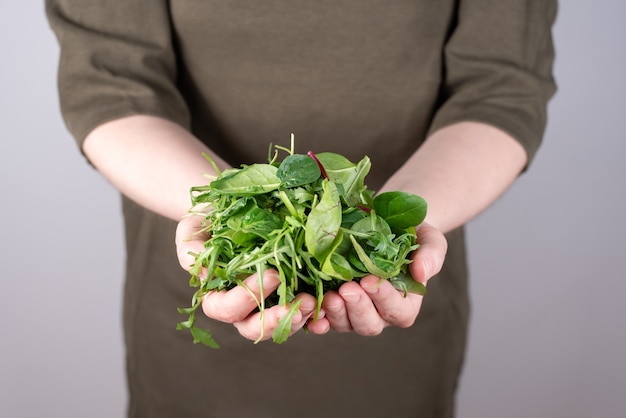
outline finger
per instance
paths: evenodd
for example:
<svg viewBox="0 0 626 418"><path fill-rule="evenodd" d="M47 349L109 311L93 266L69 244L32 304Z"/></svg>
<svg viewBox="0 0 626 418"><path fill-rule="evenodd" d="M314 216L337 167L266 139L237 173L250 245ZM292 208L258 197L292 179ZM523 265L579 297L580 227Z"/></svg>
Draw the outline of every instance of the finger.
<svg viewBox="0 0 626 418"><path fill-rule="evenodd" d="M316 307L316 300L312 295L306 294L300 294L291 303L286 306L275 306L264 310L263 313L256 312L241 321L232 323L242 336L250 340L259 341L267 340L273 336L274 331L283 317L288 314L291 304L300 302L300 308L295 314L292 319L290 336L301 329L314 312Z"/></svg>
<svg viewBox="0 0 626 418"><path fill-rule="evenodd" d="M368 295L364 290L359 283L353 282L348 282L339 287L339 293L345 302L347 315L353 330L358 334L366 336L371 336L380 334L387 325L388 325L378 312L376 307Z"/></svg>
<svg viewBox="0 0 626 418"><path fill-rule="evenodd" d="M413 278L419 282L426 284L429 279L441 271L447 251L448 245L445 236L436 228L426 223L423 223L416 228L417 237L417 241L420 246L414 253L412 257L413 261L408 267Z"/></svg>
<svg viewBox="0 0 626 418"><path fill-rule="evenodd" d="M376 308L377 312L386 324L404 328L412 326L416 319L421 307L422 300L422 296L408 293L406 296L393 287L387 280L382 281L376 276L367 276L360 280L361 286L365 291Z"/></svg>
<svg viewBox="0 0 626 418"><path fill-rule="evenodd" d="M258 275L254 274L245 279L242 285L237 286L227 291L211 292L204 296L202 306L204 313L209 317L223 322L232 323L243 320L251 314L259 305L261 300L273 293L277 288L280 282L278 274L275 270L266 270L263 275L261 283L259 284Z"/></svg>
<svg viewBox="0 0 626 418"><path fill-rule="evenodd" d="M326 317L326 312L322 307L316 315L315 309L317 308L317 301L315 298L315 307L313 311L305 323L307 331L315 334L320 335L325 334L329 332L331 328L329 320Z"/></svg>
<svg viewBox="0 0 626 418"><path fill-rule="evenodd" d="M352 327L348 317L344 299L340 295L337 291L329 291L324 296L322 307L325 313L325 318L331 328L339 332L352 332ZM322 325L318 326L322 328Z"/></svg>
<svg viewBox="0 0 626 418"><path fill-rule="evenodd" d="M277 327L280 319L287 314L289 310L289 306L281 306L277 305L263 310L263 312L256 312L242 319L244 320L232 322L235 327L244 338L255 341L263 341L271 338L275 328ZM298 311L294 316L293 320L299 322L301 319L301 315Z"/></svg>
<svg viewBox="0 0 626 418"><path fill-rule="evenodd" d="M330 331L331 327L329 320L324 316L322 311L316 320L312 317L307 321L306 326L308 331L314 334L321 335L328 333Z"/></svg>
<svg viewBox="0 0 626 418"><path fill-rule="evenodd" d="M300 320L296 322L296 318L292 319L291 332L292 334L302 329L307 322L315 313L316 308L317 304L316 298L312 295L303 293L297 296L292 303L296 303L301 300L299 309L300 315Z"/></svg>
<svg viewBox="0 0 626 418"><path fill-rule="evenodd" d="M175 236L175 241L178 260L182 268L188 271L195 262L195 257L191 253L200 253L205 250L204 245L205 241L208 240L210 235L206 232L202 232L203 227L202 223L204 218L200 216L189 216L182 219L177 226Z"/></svg>

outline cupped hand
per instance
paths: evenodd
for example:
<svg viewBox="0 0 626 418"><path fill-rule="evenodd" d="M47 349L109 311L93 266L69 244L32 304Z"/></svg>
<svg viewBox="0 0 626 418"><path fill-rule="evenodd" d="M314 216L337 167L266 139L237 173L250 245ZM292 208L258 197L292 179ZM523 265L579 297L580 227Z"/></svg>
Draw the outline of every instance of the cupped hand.
<svg viewBox="0 0 626 418"><path fill-rule="evenodd" d="M205 314L210 318L227 323L232 323L242 336L253 341L261 341L271 338L274 330L278 325L279 320L289 312L289 305L283 306L277 305L258 311L258 302L264 297L266 298L278 288L280 282L278 274L275 270L266 270L262 277L262 288L256 273L244 280L243 285L239 285L228 291L217 291L208 293L203 300L202 307ZM298 294L293 302L302 301L298 311L292 318L291 335L302 328L313 314L316 307L316 299L311 294Z"/></svg>
<svg viewBox="0 0 626 418"><path fill-rule="evenodd" d="M332 291L325 294L322 306L325 316L319 320L314 322L310 320L306 327L313 333L320 334L326 333L330 329L340 332L354 332L358 334L368 336L380 334L385 327L392 326L404 328L410 327L415 322L420 310L423 297L415 294L409 294L405 295L397 290L387 281L381 281L378 277L371 275L363 278L358 282L348 282L342 285L338 291ZM447 251L447 241L444 235L437 229L426 222L417 227L417 242L421 245L412 255L412 262L409 266L412 277L419 282L426 284L428 280L441 270Z"/></svg>
<svg viewBox="0 0 626 418"><path fill-rule="evenodd" d="M275 306L266 308L261 312L257 309L260 301L275 292L280 283L278 273L274 270L265 270L260 282L257 274L252 275L244 280L243 284L227 291L213 291L204 296L202 304L203 313L210 318L233 325L243 337L255 341L261 341L271 338L280 318L287 314L290 306ZM183 269L189 271L195 259L190 253L200 253L204 248L204 242L211 236L206 232L197 232L202 230L202 216L190 216L184 218L178 223L175 240L179 262ZM316 300L314 296L307 294L298 294L293 302L302 301L298 312L293 316L291 330L292 334L303 328L309 319L313 316L316 306ZM206 276L206 272L202 272L201 277Z"/></svg>

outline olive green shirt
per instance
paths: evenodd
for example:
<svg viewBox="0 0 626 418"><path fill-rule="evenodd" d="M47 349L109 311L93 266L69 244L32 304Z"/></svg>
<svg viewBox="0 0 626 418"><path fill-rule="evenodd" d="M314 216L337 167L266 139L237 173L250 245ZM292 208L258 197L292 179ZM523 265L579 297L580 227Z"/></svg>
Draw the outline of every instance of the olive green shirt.
<svg viewBox="0 0 626 418"><path fill-rule="evenodd" d="M288 145L291 132L296 136L296 151L335 151L357 161L367 154L373 162L367 185L376 190L414 152L431 132L452 123L469 120L491 124L511 134L525 149L531 161L539 146L545 126L547 102L554 93L551 28L556 12L556 0L436 0L406 1L268 0L262 1L160 0L47 0L48 19L60 42L59 90L64 120L79 145L91 130L106 121L134 114L148 114L169 119L187 128L232 165L266 161L270 143ZM188 334L173 329L182 318L175 308L188 305L193 290L187 286L188 275L178 266L173 243L175 224L124 199L128 256L124 316L131 417L451 417L454 412L454 395L463 360L469 307L463 229L450 232L447 262L437 279L429 281L429 291L415 325L409 329L387 329L377 338L331 332L323 337L300 332L281 345L268 342L255 345L239 336L232 326L205 321L223 347L217 351L192 344Z"/></svg>

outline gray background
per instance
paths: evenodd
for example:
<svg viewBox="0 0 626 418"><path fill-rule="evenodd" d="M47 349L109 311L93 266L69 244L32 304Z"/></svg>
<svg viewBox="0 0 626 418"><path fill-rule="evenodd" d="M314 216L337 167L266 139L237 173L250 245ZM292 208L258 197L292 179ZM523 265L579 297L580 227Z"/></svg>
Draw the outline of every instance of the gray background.
<svg viewBox="0 0 626 418"><path fill-rule="evenodd" d="M625 220L626 90L626 1L563 0L554 32L557 50L556 73L560 89L550 106L550 119L544 145L530 169L501 200L469 225L473 310L470 344L459 395L459 418L618 417L626 412L626 335L622 300L626 294L626 224ZM120 322L120 299L122 287L123 240L118 195L80 156L60 119L55 88L57 44L45 21L42 1L1 1L0 48L3 57L0 67L0 168L2 249L0 253L0 416L8 418L37 417L123 417L126 397Z"/></svg>

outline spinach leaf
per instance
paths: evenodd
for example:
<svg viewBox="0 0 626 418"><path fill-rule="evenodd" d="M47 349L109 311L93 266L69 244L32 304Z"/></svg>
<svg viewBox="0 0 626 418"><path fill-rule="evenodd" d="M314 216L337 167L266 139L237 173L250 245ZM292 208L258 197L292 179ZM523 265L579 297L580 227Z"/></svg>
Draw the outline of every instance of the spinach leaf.
<svg viewBox="0 0 626 418"><path fill-rule="evenodd" d="M321 175L320 169L316 162L311 158L305 155L295 154L287 157L283 160L278 169L276 175L281 181L283 186L288 188L305 185L316 181Z"/></svg>
<svg viewBox="0 0 626 418"><path fill-rule="evenodd" d="M210 183L211 189L222 194L229 195L252 195L265 193L277 189L281 182L277 175L277 168L269 164L253 164L233 172L226 176L217 179Z"/></svg>
<svg viewBox="0 0 626 418"><path fill-rule="evenodd" d="M383 192L374 198L374 207L376 211L392 228L403 229L416 226L422 223L425 218L427 210L427 205L425 200L419 196L401 191Z"/></svg>
<svg viewBox="0 0 626 418"><path fill-rule="evenodd" d="M228 218L227 225L229 229L227 233L236 244L241 245L246 245L248 241L260 238L265 240L269 239L272 232L282 227L282 221L277 215L267 210L258 207L254 207L239 216L232 216Z"/></svg>

